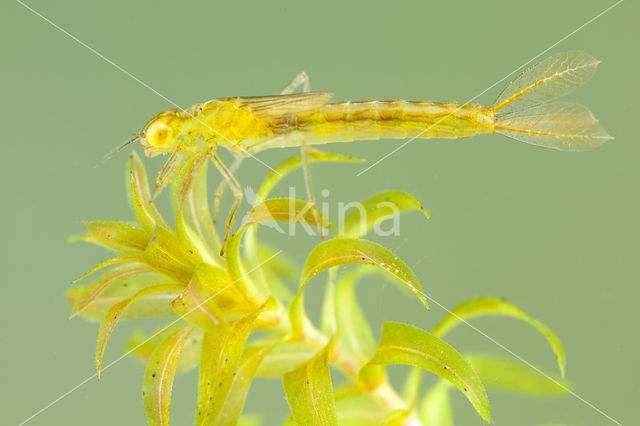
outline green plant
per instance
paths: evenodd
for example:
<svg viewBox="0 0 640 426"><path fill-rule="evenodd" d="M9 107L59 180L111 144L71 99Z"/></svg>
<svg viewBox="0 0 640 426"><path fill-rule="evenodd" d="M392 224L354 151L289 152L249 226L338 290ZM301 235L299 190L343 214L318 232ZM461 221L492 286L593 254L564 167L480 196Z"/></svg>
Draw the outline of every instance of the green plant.
<svg viewBox="0 0 640 426"><path fill-rule="evenodd" d="M551 380L522 364L489 355L461 355L441 338L455 326L479 315L501 315L526 321L539 330L549 342L563 376L566 361L561 343L549 329L504 300L482 296L459 305L431 333L401 323L385 323L378 344L356 298L354 286L371 274L382 274L397 286L414 294L427 307L427 298L414 272L385 247L361 238L376 221L405 210L426 213L414 197L404 192L385 192L363 202L364 214L357 210L349 212L333 237L316 245L299 272L285 256L257 239L257 224L276 220L315 225L316 219L304 200L267 199L271 190L283 176L301 166L300 156L287 160L266 178L257 194L254 207L228 244L226 257L219 257L220 242L209 213L206 160L196 158L184 164L171 189L176 215L175 227L171 229L150 200L145 168L135 153L129 161L127 172L128 199L137 223L102 221L85 222L87 233L77 238L106 247L119 255L100 264L79 279L106 267L114 267L93 282L67 291L73 314L101 321L95 363L99 374L107 341L118 321L125 318L176 316L175 320L149 336L138 332L131 339L128 351L146 363L143 384L143 402L150 425L168 425L173 375L199 366L198 402L195 425L230 425L240 422L245 398L254 376L281 377L292 415L288 421L306 425L426 424L431 425L453 424L448 392L454 387L461 391L484 420L490 421L490 407L484 386L498 386L514 391L537 394L562 394L569 386L561 377ZM304 289L312 278L328 269L321 327L315 326L307 317L304 306ZM388 382L385 365L400 364L412 366L400 394ZM313 151L310 161L358 161L347 156ZM422 370L430 371L442 379L437 385L421 393ZM330 376L330 365L343 373L344 381L335 387ZM300 276L299 286L295 295L285 282ZM320 216L320 223L327 228L334 228L328 218ZM359 264L339 272L338 267L347 264Z"/></svg>

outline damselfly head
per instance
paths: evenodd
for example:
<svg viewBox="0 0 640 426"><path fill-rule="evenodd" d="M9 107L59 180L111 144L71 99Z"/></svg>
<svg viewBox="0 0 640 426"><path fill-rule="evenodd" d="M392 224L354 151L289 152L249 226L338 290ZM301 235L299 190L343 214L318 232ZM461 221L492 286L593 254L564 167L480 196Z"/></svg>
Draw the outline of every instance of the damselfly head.
<svg viewBox="0 0 640 426"><path fill-rule="evenodd" d="M144 148L145 154L149 157L165 152L173 147L176 143L181 131L181 121L180 112L176 110L168 110L159 114L146 124L140 134L140 138Z"/></svg>

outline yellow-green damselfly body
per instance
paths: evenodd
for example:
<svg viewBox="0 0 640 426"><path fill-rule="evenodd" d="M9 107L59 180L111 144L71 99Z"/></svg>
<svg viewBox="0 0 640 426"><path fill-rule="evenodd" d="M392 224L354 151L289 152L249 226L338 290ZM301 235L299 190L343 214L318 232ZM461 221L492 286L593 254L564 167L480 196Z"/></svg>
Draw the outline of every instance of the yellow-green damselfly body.
<svg viewBox="0 0 640 426"><path fill-rule="evenodd" d="M564 95L585 84L593 75L599 62L587 53L576 51L555 55L528 69L507 86L492 106L469 103L396 100L333 101L329 93L318 93L217 99L195 105L185 111L167 110L150 120L139 135L148 156L173 152L178 148L182 154L196 154L211 146L227 146L239 155L246 155L270 148L362 140L420 138L461 138L484 134L500 133L515 139L535 145L567 151L582 151L591 149L611 139L586 107L570 103L546 103L550 100Z"/></svg>
<svg viewBox="0 0 640 426"><path fill-rule="evenodd" d="M586 83L594 74L599 61L585 52L573 51L555 55L527 69L506 87L492 105L473 103L391 100L333 101L330 93L284 94L273 96L224 98L196 104L185 110L168 109L151 119L131 141L140 140L148 157L166 153L172 154L156 180L156 194L166 185L179 166L182 156L210 155L238 198L239 186L228 169L220 162L215 153L217 147L228 147L239 159L270 148L303 146L363 140L391 139L464 138L484 134L498 133L529 144L565 151L584 151L592 149L611 139L587 108L579 104L549 101L569 93Z"/></svg>

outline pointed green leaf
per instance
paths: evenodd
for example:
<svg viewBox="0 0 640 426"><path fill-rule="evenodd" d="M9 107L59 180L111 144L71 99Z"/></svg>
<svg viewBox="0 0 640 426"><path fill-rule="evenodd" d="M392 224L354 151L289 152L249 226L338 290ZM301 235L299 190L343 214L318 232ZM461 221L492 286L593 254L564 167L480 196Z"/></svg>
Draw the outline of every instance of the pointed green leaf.
<svg viewBox="0 0 640 426"><path fill-rule="evenodd" d="M169 425L169 412L172 387L178 361L183 347L189 335L193 329L192 327L187 327L172 334L157 347L153 353L146 367L143 382L143 401L148 423L152 426L162 426Z"/></svg>
<svg viewBox="0 0 640 426"><path fill-rule="evenodd" d="M185 161L183 163L172 181L171 190L171 199L174 211L175 214L181 209L191 190L194 180L198 180L200 168L207 166L208 155L200 155L196 156L192 156Z"/></svg>
<svg viewBox="0 0 640 426"><path fill-rule="evenodd" d="M252 294L247 290L248 286L256 287L250 278L243 265L240 253L240 245L244 233L250 226L265 222L280 221L289 221L303 223L312 225L316 224L312 211L306 202L300 200L290 199L270 199L254 207L250 213L243 227L236 232L230 239L227 246L226 258L227 268L233 280L237 282L237 285L244 289L244 294ZM322 214L320 217L320 223L330 227L330 223Z"/></svg>
<svg viewBox="0 0 640 426"><path fill-rule="evenodd" d="M441 380L432 387L425 395L420 403L419 412L419 417L424 426L453 426L453 416L448 389L450 386L448 382Z"/></svg>
<svg viewBox="0 0 640 426"><path fill-rule="evenodd" d="M98 378L100 375L101 366L105 348L109 338L113 330L117 324L124 311L135 301L143 297L160 293L173 292L182 290L184 286L177 284L159 284L142 289L132 297L124 300L115 304L110 308L101 324L98 335L98 340L96 352L96 366Z"/></svg>
<svg viewBox="0 0 640 426"><path fill-rule="evenodd" d="M415 408L417 405L417 401L418 397L419 397L423 374L423 370L418 367L414 367L409 370L405 381L402 394L402 398L406 403L410 407Z"/></svg>
<svg viewBox="0 0 640 426"><path fill-rule="evenodd" d="M83 318L91 320L102 321L110 307L119 302L132 296L145 287L163 282L166 278L154 273L148 272L117 279L96 297L80 314ZM142 301L133 302L122 315L120 319L129 318L160 317L174 316L175 312L171 308L170 303L176 296L161 293L147 297ZM82 285L67 290L66 294L69 304L73 307L84 294L86 294L90 285Z"/></svg>
<svg viewBox="0 0 640 426"><path fill-rule="evenodd" d="M72 317L80 313L96 300L101 293L107 288L119 280L129 276L144 272L148 272L151 270L146 265L134 264L135 265L113 269L104 274L93 283L87 287L83 295L78 298L72 310L71 318Z"/></svg>
<svg viewBox="0 0 640 426"><path fill-rule="evenodd" d="M252 209L248 217L246 225L276 221L283 222L294 222L315 225L315 218L312 210L306 201L297 199L285 198L275 198L266 200ZM319 213L320 223L326 228L330 229L332 225L329 219Z"/></svg>
<svg viewBox="0 0 640 426"><path fill-rule="evenodd" d="M217 426L233 425L238 423L242 412L246 397L258 367L262 361L263 357L270 349L270 345L263 346L246 346L240 361L223 407L213 424Z"/></svg>
<svg viewBox="0 0 640 426"><path fill-rule="evenodd" d="M385 219L396 215L402 212L413 210L421 211L427 219L431 216L412 195L405 192L397 191L390 191L378 194L365 201L357 208L351 209L345 218L339 229L339 235L343 237L356 238L363 236L373 227Z"/></svg>
<svg viewBox="0 0 640 426"><path fill-rule="evenodd" d="M375 352L376 344L371 328L359 304L355 294L355 285L357 281L368 274L379 272L379 269L366 265L361 265L346 272L342 272L336 286L336 314L339 333L342 345L361 362L365 362L371 358Z"/></svg>
<svg viewBox="0 0 640 426"><path fill-rule="evenodd" d="M291 416L290 416L286 418L281 425L282 426L297 426L297 424Z"/></svg>
<svg viewBox="0 0 640 426"><path fill-rule="evenodd" d="M143 332L139 330L133 333L128 342L125 351L135 357L141 360L144 364L148 363L151 356L157 347L166 339L173 334L190 325L184 321L178 319L147 335ZM201 345L203 334L202 330L195 330L191 333L183 347L176 371L177 373L189 370L199 364L200 358Z"/></svg>
<svg viewBox="0 0 640 426"><path fill-rule="evenodd" d="M317 425L322 426L337 425L337 419L332 385L329 367L329 361L330 343L309 361L296 369L284 375L282 379L285 391L291 412L297 424L302 425Z"/></svg>
<svg viewBox="0 0 640 426"><path fill-rule="evenodd" d="M262 425L262 417L259 415L244 415L240 417L241 418L237 421L237 426L258 426Z"/></svg>
<svg viewBox="0 0 640 426"><path fill-rule="evenodd" d="M156 226L168 228L162 217L155 207L151 202L146 171L143 164L137 154L133 152L129 160L127 168L127 190L130 207L140 225L149 233L153 232Z"/></svg>
<svg viewBox="0 0 640 426"><path fill-rule="evenodd" d="M258 377L279 377L286 373L291 371L312 358L317 351L306 342L284 342L272 348L265 356L256 373Z"/></svg>
<svg viewBox="0 0 640 426"><path fill-rule="evenodd" d="M123 222L109 221L83 221L84 224L89 234L84 239L119 253L130 255L138 255L144 251L150 240L150 234L134 225Z"/></svg>
<svg viewBox="0 0 640 426"><path fill-rule="evenodd" d="M298 338L304 334L304 328L307 318L304 308L304 301L303 297L304 289L309 280L321 272L332 267L347 264L355 263L375 265L388 271L399 279L398 283L413 292L424 305L428 307L426 297L418 280L413 272L407 265L391 252L377 243L365 240L345 238L335 238L323 242L316 246L307 259L303 269L300 287L291 305L289 313L294 338Z"/></svg>
<svg viewBox="0 0 640 426"><path fill-rule="evenodd" d="M220 333L228 331L229 327L220 308L217 305L214 299L214 295L210 295L206 290L200 280L198 274L194 274L188 285L180 295L174 299L171 303L172 308L183 318L189 322L205 330L215 333Z"/></svg>
<svg viewBox="0 0 640 426"><path fill-rule="evenodd" d="M183 347L176 369L176 374L188 371L199 365L201 357L202 341L204 332L201 330L195 329L189 336Z"/></svg>
<svg viewBox="0 0 640 426"><path fill-rule="evenodd" d="M261 310L258 310L236 320L232 324L230 333L223 335L205 332L204 337L198 384L198 404L195 425L208 425L217 417L223 407L235 376L246 341L254 326L255 321Z"/></svg>
<svg viewBox="0 0 640 426"><path fill-rule="evenodd" d="M213 224L209 208L207 182L207 156L197 157L193 156L180 170L173 186L174 211L180 213L183 226L193 231L206 254L202 253L203 257L213 260L212 265L221 266L225 263L219 255L221 245L219 236ZM191 234L188 238L196 240ZM175 229L178 233L178 224Z"/></svg>
<svg viewBox="0 0 640 426"><path fill-rule="evenodd" d="M490 408L486 393L480 377L458 352L442 340L424 331L408 325L397 323L388 322L383 325L381 341L375 354L369 363L363 367L364 372L371 366L397 364L415 365L429 371L454 384L471 402L480 416L488 422L490 418Z"/></svg>
<svg viewBox="0 0 640 426"><path fill-rule="evenodd" d="M336 409L339 426L368 426L381 424L386 416L385 412L379 404L371 395L366 394L353 397L346 398L336 401Z"/></svg>
<svg viewBox="0 0 640 426"><path fill-rule="evenodd" d="M256 196L255 205L265 200L275 185L285 177L289 173L302 166L302 156L295 156L286 160L275 168L264 180ZM317 162L361 162L365 160L344 155L318 151L314 150L308 154L308 160L310 163Z"/></svg>
<svg viewBox="0 0 640 426"><path fill-rule="evenodd" d="M180 210L176 219L176 235L178 239L190 254L194 254L194 261L197 263L204 261L209 264L218 266L218 267L222 265L219 256L212 255L209 246L202 239L198 233L193 230L189 224L185 221L183 210Z"/></svg>
<svg viewBox="0 0 640 426"><path fill-rule="evenodd" d="M213 266L205 263L197 265L194 273L203 287L206 293L214 300L216 304L226 315L235 314L245 314L254 310L259 306L254 300L249 298L245 290L239 281L233 281L226 269Z"/></svg>
<svg viewBox="0 0 640 426"><path fill-rule="evenodd" d="M402 398L408 407L405 409L397 409L389 413L385 418L383 424L385 426L401 426L409 424L415 424L417 419L416 408L417 410L417 402L419 395L423 371L420 367L412 367L409 371L403 387Z"/></svg>
<svg viewBox="0 0 640 426"><path fill-rule="evenodd" d="M302 156L297 156L287 160L275 168L271 174L265 179L254 200L248 200L255 206L261 204L267 197L275 185L289 173L302 165ZM281 301L286 303L291 300L285 288L281 285L280 280L275 281L270 279L272 274L267 273L263 273L263 268L258 268L255 275L258 275L254 287L265 294L269 294L269 290L272 295L279 298ZM257 247L257 227L249 227L246 232L245 245L245 251L246 257L249 262L247 266L250 270L260 264L260 258ZM345 161L349 162L362 160L338 154L333 154L312 150L307 157L309 162L326 161ZM315 218L309 224L316 225ZM305 208L309 207L305 202ZM281 299L280 296L285 296ZM313 217L313 211L311 213Z"/></svg>
<svg viewBox="0 0 640 426"><path fill-rule="evenodd" d="M546 339L551 347L556 357L561 374L564 377L566 362L565 352L562 344L555 334L546 326L542 323L530 317L512 304L504 300L493 297L479 297L465 302L458 306L446 316L440 324L433 329L432 333L439 337L443 336L458 324L479 316L494 315L498 315L516 318L524 321L535 327Z"/></svg>
<svg viewBox="0 0 640 426"><path fill-rule="evenodd" d="M149 244L141 256L142 261L153 268L155 270L181 282L189 282L193 273L195 266L199 260L196 253L190 253L188 249L184 247L175 234L166 228L158 227L155 232Z"/></svg>
<svg viewBox="0 0 640 426"><path fill-rule="evenodd" d="M329 278L327 284L322 307L321 322L321 329L324 334L329 336L333 336L337 332L336 313L335 288L335 279L334 277L336 269L332 269L329 274Z"/></svg>
<svg viewBox="0 0 640 426"><path fill-rule="evenodd" d="M72 284L80 281L98 271L108 266L111 266L115 264L122 263L136 262L138 259L134 257L117 257L115 258L108 259L95 266L87 272L72 281Z"/></svg>
<svg viewBox="0 0 640 426"><path fill-rule="evenodd" d="M487 387L493 387L506 390L512 392L534 395L556 395L567 394L571 387L570 383L563 379L546 373L542 373L522 363L509 359L488 355L472 354L474 355L466 355L465 359L471 364Z"/></svg>

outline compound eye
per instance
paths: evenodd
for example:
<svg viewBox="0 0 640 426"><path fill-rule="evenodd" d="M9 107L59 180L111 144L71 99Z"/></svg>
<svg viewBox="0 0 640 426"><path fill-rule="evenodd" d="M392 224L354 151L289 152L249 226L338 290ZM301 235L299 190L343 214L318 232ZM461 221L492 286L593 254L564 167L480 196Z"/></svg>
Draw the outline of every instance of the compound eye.
<svg viewBox="0 0 640 426"><path fill-rule="evenodd" d="M156 121L147 128L145 132L145 138L148 143L156 147L166 147L171 144L173 132L171 128L167 125L159 121Z"/></svg>

